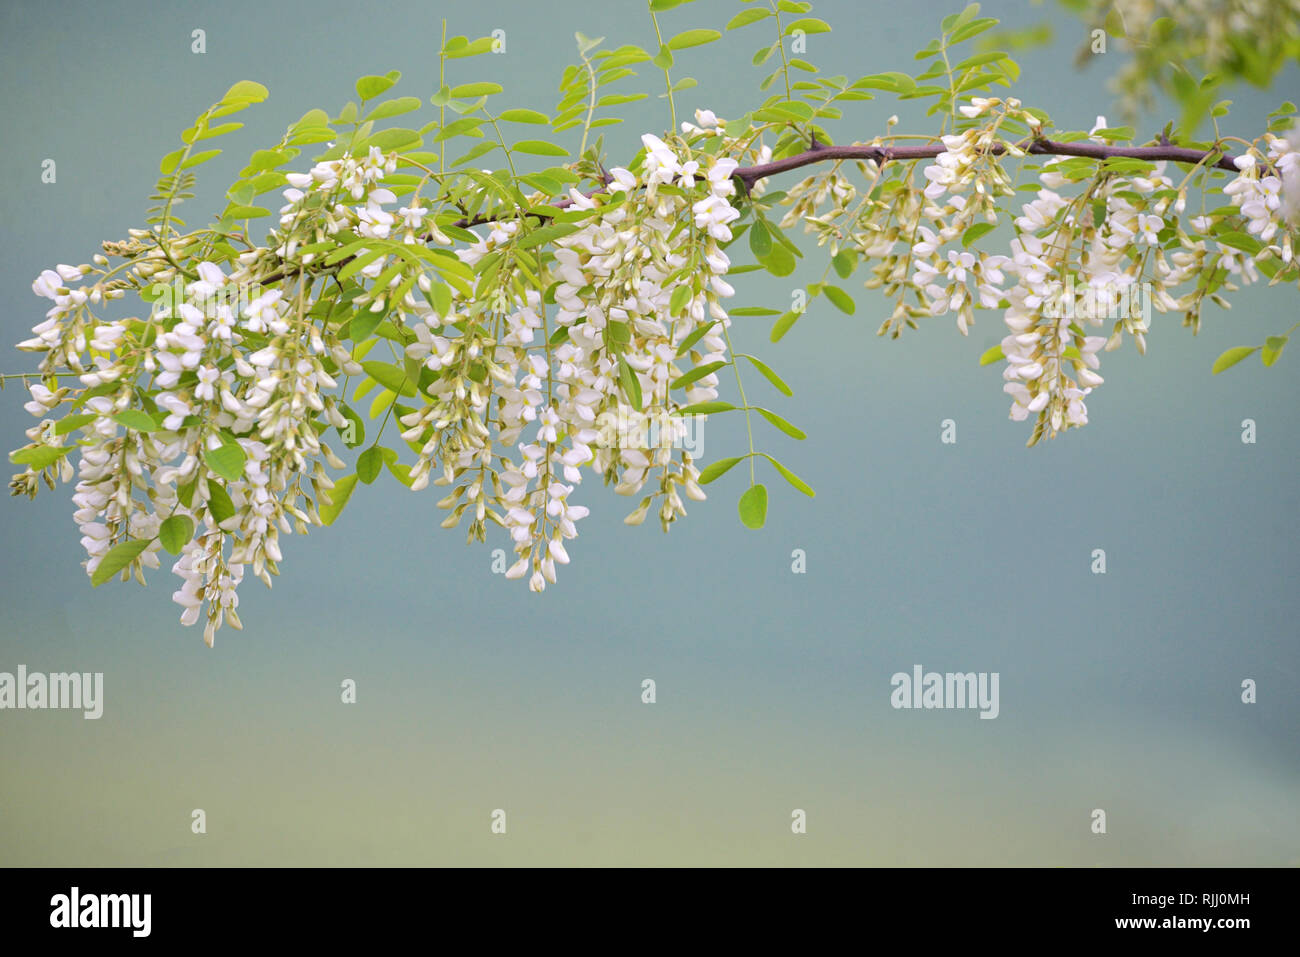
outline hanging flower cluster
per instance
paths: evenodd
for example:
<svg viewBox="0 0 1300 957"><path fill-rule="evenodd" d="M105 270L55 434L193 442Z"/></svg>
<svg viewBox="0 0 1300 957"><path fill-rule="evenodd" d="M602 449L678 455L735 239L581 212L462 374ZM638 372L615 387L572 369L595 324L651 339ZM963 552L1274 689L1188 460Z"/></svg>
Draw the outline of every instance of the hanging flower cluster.
<svg viewBox="0 0 1300 957"><path fill-rule="evenodd" d="M975 97L958 109L970 128L940 137L941 148L931 161L892 159L892 166L870 159L858 163L870 190L862 199L838 169L804 179L782 200L790 207L782 226L801 222L835 253L847 249L872 265L868 285L898 297L896 308L879 330L897 336L902 325L914 326L920 317L956 314L958 330L967 334L977 309L1001 309L1008 333L987 361L1004 358L1004 389L1012 398L1011 419L1036 418L1030 443L1088 423L1086 397L1101 383L1099 353L1117 348L1127 334L1144 354L1152 313L1183 312L1185 324L1198 329L1204 299L1227 305L1220 293L1284 272L1295 275L1294 248L1300 233L1300 133L1266 134L1233 162L1237 173L1221 188L1208 182L1208 163L1179 171L1166 162L1127 158L1047 157L1042 164L1039 190L1010 220L1013 234L1006 254L985 251L975 242L999 224L998 201L1016 192L1002 160L1029 158L1044 121L1013 98ZM1204 199L1221 192L1230 203L1185 217L1193 189ZM1099 116L1088 139L1109 146L1115 134ZM918 169L925 186L912 185ZM1029 129L1028 138L1011 132Z"/></svg>
<svg viewBox="0 0 1300 957"><path fill-rule="evenodd" d="M471 513L470 539L483 540L485 520L497 521L509 531L517 557L506 577L527 579L535 592L556 581L556 565L570 561L565 545L589 510L569 500L588 465L625 495L637 495L652 478L656 487L627 519L637 525L658 498L658 517L665 528L685 511L681 496L704 499L689 452L675 449L685 427L679 409L717 399L717 375L712 371L690 381L681 404L670 394L671 386L690 369L725 364L727 315L721 301L735 293L724 277L731 261L718 245L732 239L729 225L741 215L730 203L736 160L721 158L703 168L647 133L645 159L639 174L620 167L610 171L609 200L597 201L572 188L570 209L590 212L580 227L556 240L553 329L541 313L541 293L505 294L500 301L500 337L457 334L473 303L455 296L446 311L424 310L406 355L442 373L423 405L401 417L404 440L421 445L411 475L413 487L422 487L436 470L437 483L456 486L440 504L451 511L446 526ZM517 223L495 225L484 240L457 253L465 264L476 268L494 251L510 256ZM657 425L653 448L642 441L648 419Z"/></svg>
<svg viewBox="0 0 1300 957"><path fill-rule="evenodd" d="M280 535L323 523L321 510L338 504L336 483L325 469L345 467L323 438L325 429L353 427L338 391L341 379L372 374L389 390L403 437L417 455L414 466L387 464L412 489L450 483L448 527L471 512L470 540L483 540L488 521L505 527L518 557L506 577L527 579L535 592L554 580L587 509L570 498L589 467L627 496L654 487L627 519L638 524L654 504L664 529L685 511L683 497L702 500L698 468L680 441L687 427L681 409L718 398L716 369L725 363L729 258L720 247L731 239L734 158L696 159L649 134L637 172L617 167L600 195L570 190L570 213L583 217L555 241L550 316L540 290L513 288L506 268L496 295L484 298L465 283L453 290L438 275L442 260L424 244L454 245L417 197L401 205L385 181L398 167L398 157L378 150L318 163L305 173L289 173L278 223L266 242L234 257L231 273L205 258L189 277L175 265L194 250L157 229L133 231L131 240L105 248L129 259L115 271L98 255L95 264L44 271L32 288L54 304L22 349L38 353L45 382L70 371L81 388L31 383L27 410L42 420L14 460L27 466L11 483L15 493L34 494L39 475L76 477L75 512L92 580L115 549L110 572L158 568L163 547L175 553L183 624L204 620L207 644L224 622L240 628L237 590L247 568L269 586L282 558ZM494 223L485 237L450 250L468 276L484 269L491 255L521 266L527 233L517 220ZM383 315L402 348L403 367L365 364L356 328ZM145 284L167 284L147 319L99 320L90 308ZM321 297L327 250L354 266L347 297L351 328L330 320L340 301ZM416 380L394 382L379 370L399 368ZM406 394L419 397L414 407L395 403ZM63 420L52 417L61 404L73 407ZM67 445L76 428L85 438Z"/></svg>

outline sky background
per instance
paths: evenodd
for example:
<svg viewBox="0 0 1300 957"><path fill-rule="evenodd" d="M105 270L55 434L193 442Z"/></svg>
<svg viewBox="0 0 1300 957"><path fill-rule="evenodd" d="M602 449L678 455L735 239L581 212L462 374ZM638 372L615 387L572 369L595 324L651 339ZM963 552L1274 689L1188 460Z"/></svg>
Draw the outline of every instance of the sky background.
<svg viewBox="0 0 1300 957"><path fill-rule="evenodd" d="M764 429L761 444L818 489L810 501L767 472L772 501L766 529L747 531L736 516L742 469L715 483L670 534L621 524L631 505L589 479L580 496L592 509L558 585L539 596L490 572L491 550L440 528L436 489L414 495L386 476L359 491L334 527L290 540L273 592L249 578L240 595L245 631L221 630L214 650L178 622L173 575L154 571L148 586L89 587L67 487L0 505L3 581L0 670L104 672L106 705L98 722L64 711L0 711L0 865L761 865L1300 865L1300 657L1297 653L1297 356L1264 370L1255 359L1212 379L1209 365L1223 349L1284 331L1297 317L1295 288L1243 290L1230 313L1209 306L1199 336L1156 313L1145 358L1127 346L1105 356L1088 428L1026 450L1027 425L1008 421L999 368L976 364L1005 329L997 312L981 312L969 339L945 316L893 342L874 335L892 305L859 285L853 318L819 301L779 345L767 342L770 319L736 319L735 347L764 357L796 390L788 400L751 375L756 396L807 431L804 443ZM55 262L78 263L140 222L162 157L196 115L240 78L271 88L222 157L200 168L198 196L179 211L197 226L248 157L313 106L337 113L360 74L403 71L393 95L434 93L440 17L456 35L506 30L506 52L458 62L452 81L493 80L506 86L497 104L553 111L560 71L576 58L573 31L651 46L654 35L642 3L250 3L205 4L5 4L0 14L0 69L9 117L1 151L0 323L10 344L26 337L44 312L29 283ZM807 57L831 75L916 69L912 56L960 4L823 2L813 9L835 32L810 37ZM1123 53L1072 66L1087 27L1050 5L987 3L1010 26L1052 21L1055 42L1023 56L1019 96L1070 129L1114 108L1105 84ZM679 56L677 72L700 80L678 103L734 117L761 101L752 49L771 39L764 24ZM920 663L926 670L1000 673L1000 716L890 708L890 676ZM605 136L611 163L631 158L641 133L668 126L655 71L624 84L653 94ZM736 305L787 306L792 289L821 275L814 254L793 277L738 276ZM918 132L932 128L884 95L853 107L833 130L842 142L875 134L894 111ZM1238 88L1228 130L1253 137L1284 95ZM704 0L663 16L665 31L723 26L741 4ZM720 415L705 426L705 460L742 453L744 424ZM13 449L31 423L17 387L0 394L0 424ZM31 360L7 347L4 372L24 371ZM791 835L792 809L808 812L808 834ZM1092 549L1106 549L1108 574L1091 574ZM1108 834L1090 833L1092 809L1106 810ZM1244 678L1258 682L1258 704L1240 703ZM508 834L489 832L495 808L507 810ZM641 681L656 680L658 703L641 704ZM207 812L207 834L190 833L193 808ZM942 420L956 420L958 442L940 443ZM357 704L339 702L345 678L357 681ZM57 160L57 183L40 182L43 159ZM1240 441L1244 418L1257 421L1257 443ZM806 552L807 574L791 573L792 550ZM191 54L191 31L202 28L208 52ZM1293 67L1275 89L1297 89Z"/></svg>

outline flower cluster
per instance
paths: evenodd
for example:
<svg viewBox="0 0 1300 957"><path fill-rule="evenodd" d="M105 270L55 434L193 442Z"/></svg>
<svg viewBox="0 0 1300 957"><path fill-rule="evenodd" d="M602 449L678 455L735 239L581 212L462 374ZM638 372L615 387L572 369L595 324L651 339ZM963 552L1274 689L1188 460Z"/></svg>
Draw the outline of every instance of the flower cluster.
<svg viewBox="0 0 1300 957"><path fill-rule="evenodd" d="M697 467L682 445L684 408L717 398L717 376L688 372L726 359L727 242L739 213L731 204L735 159L692 152L647 134L643 159L631 169L615 168L600 194L570 190L569 228L539 262L524 218L502 219L474 242L453 242L448 226L416 192L401 201L390 184L399 158L375 148L284 175L284 204L266 242L220 254L207 242L154 226L104 249L125 262L111 270L105 255L89 265L46 270L32 286L53 305L21 349L40 354L41 381L30 383L27 410L42 421L13 459L26 467L10 484L15 493L34 494L38 478L77 480L73 498L89 576L98 581L160 567L164 549L173 553L183 625L204 621L207 644L224 623L240 628L237 590L247 570L269 586L282 558L281 534L328 522L322 512L341 507L340 484L325 469L346 467L322 437L331 426L342 434L354 424L339 388L345 376L376 386L417 460L409 467L382 449L393 474L413 489L451 483L449 527L472 510L470 538L482 540L487 521L504 527L518 556L507 577L526 578L535 592L552 583L587 508L570 500L588 466L626 496L652 489L626 521L638 524L654 504L664 528L685 512L683 498L704 499ZM132 289L153 302L147 318L102 319L91 309ZM400 349L394 366L366 361L379 321ZM612 415L620 422L655 422L655 442L606 427ZM465 280L492 268L501 281L489 296ZM547 279L531 289L510 280L521 267Z"/></svg>
<svg viewBox="0 0 1300 957"><path fill-rule="evenodd" d="M704 499L689 452L673 453L684 428L680 409L717 398L717 376L711 372L689 382L680 405L672 393L673 383L691 367L725 361L727 315L721 301L735 293L724 277L731 262L721 249L739 212L730 204L736 160L720 157L704 167L649 133L640 170L612 169L607 194L590 197L572 188L570 209L584 214L580 226L557 240L553 260L555 314L547 318L539 292L502 292L489 313L473 314L473 304L457 296L446 311L424 310L406 355L439 374L424 404L401 417L404 439L419 446L412 487L421 487L438 468L437 483L456 486L439 504L450 511L447 526L472 511L470 537L481 539L486 520L507 528L517 556L506 577L526 578L535 592L556 581L556 565L569 562L566 546L589 509L570 500L588 465L624 495L638 495L653 478L655 487L626 520L638 524L659 498L658 517L665 528L686 510L681 497ZM456 252L465 264L480 270L490 256L503 262L517 256L518 223L497 223L480 242ZM627 421L630 402L639 414L658 418L657 441L648 449L633 436L610 436L600 423L612 416ZM689 230L699 241L681 242L681 233Z"/></svg>
<svg viewBox="0 0 1300 957"><path fill-rule="evenodd" d="M834 252L846 247L871 264L868 285L899 299L880 331L893 333L923 317L955 314L960 332L967 334L976 309L1002 309L1007 332L1000 345L1012 420L1037 419L1030 443L1088 423L1086 397L1101 383L1099 352L1117 348L1127 334L1144 353L1152 312L1184 312L1184 324L1197 328L1204 299L1225 304L1218 292L1291 268L1300 211L1300 133L1269 134L1235 161L1236 176L1218 188L1202 164L1175 181L1168 163L1129 159L1100 163L1090 158L1050 156L1042 162L1037 193L1009 219L1013 232L1006 254L987 252L974 241L1001 222L996 201L1015 192L1001 159L1026 157L1042 134L1042 120L1014 99L976 97L958 109L970 127L941 137L933 161L859 162L870 189L861 201L839 168L807 178L788 192L783 227L800 221ZM1232 204L1184 218L1194 185L1205 195L1221 191ZM1107 145L1113 132L1100 116L1088 135L1093 143ZM868 145L887 148L879 138ZM924 185L913 185L917 170Z"/></svg>

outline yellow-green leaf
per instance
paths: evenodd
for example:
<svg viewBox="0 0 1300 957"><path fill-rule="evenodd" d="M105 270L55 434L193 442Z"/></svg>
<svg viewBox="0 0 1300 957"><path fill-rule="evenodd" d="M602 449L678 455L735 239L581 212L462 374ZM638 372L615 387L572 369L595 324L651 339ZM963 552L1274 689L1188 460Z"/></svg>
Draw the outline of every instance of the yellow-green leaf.
<svg viewBox="0 0 1300 957"><path fill-rule="evenodd" d="M1242 347L1229 348L1217 358L1212 367L1212 374L1217 374L1237 364L1256 351L1259 347Z"/></svg>
<svg viewBox="0 0 1300 957"><path fill-rule="evenodd" d="M98 586L130 566L141 553L148 547L152 540L137 539L120 543L112 548L102 557L91 578L92 586Z"/></svg>
<svg viewBox="0 0 1300 957"><path fill-rule="evenodd" d="M668 41L667 46L672 50L678 50L706 44L720 39L722 35L720 31L709 29L693 29L677 34Z"/></svg>
<svg viewBox="0 0 1300 957"><path fill-rule="evenodd" d="M766 518L768 500L767 489L761 484L757 484L750 487L741 497L738 503L738 509L742 524L751 529L759 529L764 526Z"/></svg>
<svg viewBox="0 0 1300 957"><path fill-rule="evenodd" d="M358 482L358 477L355 473L336 480L333 488L325 492L318 509L323 524L327 526L332 525L348 502Z"/></svg>

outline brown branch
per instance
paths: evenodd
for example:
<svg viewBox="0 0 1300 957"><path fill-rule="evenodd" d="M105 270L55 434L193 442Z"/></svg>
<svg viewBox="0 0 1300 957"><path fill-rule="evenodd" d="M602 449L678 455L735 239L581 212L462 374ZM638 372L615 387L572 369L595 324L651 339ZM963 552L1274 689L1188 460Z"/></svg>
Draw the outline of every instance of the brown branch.
<svg viewBox="0 0 1300 957"><path fill-rule="evenodd" d="M772 162L738 169L733 174L747 189L760 179L828 160L873 160L880 164L890 161L934 158L947 150L942 144L919 146L829 146L814 142L811 148L801 153ZM1018 143L1019 148L1031 154L1069 156L1099 159L1118 157L1197 164L1221 152L1217 150L1201 150L1167 145L1138 147L1118 147L1091 143L1065 142L1037 139ZM1223 155L1211 166L1236 172L1235 157ZM999 155L1006 152L1004 144L996 144L990 152Z"/></svg>

